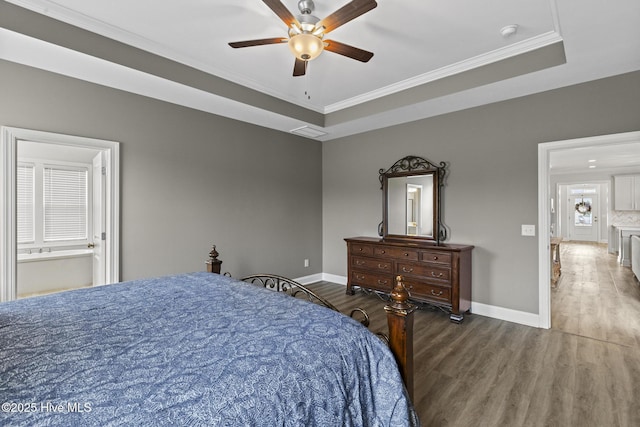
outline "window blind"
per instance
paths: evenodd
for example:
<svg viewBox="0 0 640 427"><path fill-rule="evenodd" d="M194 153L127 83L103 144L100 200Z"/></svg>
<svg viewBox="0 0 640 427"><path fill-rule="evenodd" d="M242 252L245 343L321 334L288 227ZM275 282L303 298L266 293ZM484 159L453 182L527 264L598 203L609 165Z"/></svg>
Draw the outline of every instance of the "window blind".
<svg viewBox="0 0 640 427"><path fill-rule="evenodd" d="M44 202L44 242L54 241L83 240L88 239L88 196L87 192L88 182L88 170L69 169L46 166L44 170L44 186L43 190Z"/></svg>
<svg viewBox="0 0 640 427"><path fill-rule="evenodd" d="M17 244L35 242L34 217L35 213L34 208L34 174L35 168L33 164L19 164L17 167Z"/></svg>

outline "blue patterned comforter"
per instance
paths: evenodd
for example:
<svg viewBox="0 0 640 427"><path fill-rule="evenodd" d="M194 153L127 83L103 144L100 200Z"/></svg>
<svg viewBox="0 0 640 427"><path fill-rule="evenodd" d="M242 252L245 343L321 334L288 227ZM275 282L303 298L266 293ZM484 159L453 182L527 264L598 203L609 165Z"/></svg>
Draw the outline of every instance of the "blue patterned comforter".
<svg viewBox="0 0 640 427"><path fill-rule="evenodd" d="M407 397L392 354L378 338L352 319L311 303L211 273L192 273L84 289L0 304L0 425L34 425L95 426L121 425L300 426L391 426L417 425L418 421Z"/></svg>

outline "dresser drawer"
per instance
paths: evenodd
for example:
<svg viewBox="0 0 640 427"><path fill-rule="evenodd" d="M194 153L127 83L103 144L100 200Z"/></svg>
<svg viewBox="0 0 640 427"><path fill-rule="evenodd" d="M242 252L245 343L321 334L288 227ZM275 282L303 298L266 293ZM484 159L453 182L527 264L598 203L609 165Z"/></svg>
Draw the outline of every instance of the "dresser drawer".
<svg viewBox="0 0 640 427"><path fill-rule="evenodd" d="M450 311L450 320L459 324L471 306L471 258L473 245L436 244L415 238L406 238L380 239L371 237L345 238L348 246L347 274L348 278L346 289L347 295L354 295L354 288L360 287L388 294L393 290L396 276L400 275L411 295L410 299L416 302L434 305Z"/></svg>
<svg viewBox="0 0 640 427"><path fill-rule="evenodd" d="M451 303L451 288L447 286L439 286L434 284L430 284L418 282L413 282L409 279L406 279L404 283L406 288L409 292L411 297L430 300L436 302Z"/></svg>
<svg viewBox="0 0 640 427"><path fill-rule="evenodd" d="M398 262L396 265L396 274L407 276L418 276L423 280L430 280L432 279L449 283L451 279L451 270L443 266L434 265L425 263L424 264L412 263L406 263Z"/></svg>
<svg viewBox="0 0 640 427"><path fill-rule="evenodd" d="M393 275L377 274L372 272L352 271L351 274L351 281L353 285L372 288L388 292L392 290L394 284Z"/></svg>
<svg viewBox="0 0 640 427"><path fill-rule="evenodd" d="M352 244L350 250L351 254L356 255L363 255L365 256L369 255L373 255L374 250L373 246L357 244Z"/></svg>
<svg viewBox="0 0 640 427"><path fill-rule="evenodd" d="M421 261L436 263L451 264L451 253L442 252L430 251L428 252L421 252Z"/></svg>
<svg viewBox="0 0 640 427"><path fill-rule="evenodd" d="M414 249L399 248L391 247L374 247L374 256L381 256L397 259L403 259L415 261L419 260L419 252Z"/></svg>
<svg viewBox="0 0 640 427"><path fill-rule="evenodd" d="M354 268L359 268L367 270L371 270L389 273L390 275L392 272L392 263L389 261L372 258L359 257L353 256L351 259L351 266Z"/></svg>

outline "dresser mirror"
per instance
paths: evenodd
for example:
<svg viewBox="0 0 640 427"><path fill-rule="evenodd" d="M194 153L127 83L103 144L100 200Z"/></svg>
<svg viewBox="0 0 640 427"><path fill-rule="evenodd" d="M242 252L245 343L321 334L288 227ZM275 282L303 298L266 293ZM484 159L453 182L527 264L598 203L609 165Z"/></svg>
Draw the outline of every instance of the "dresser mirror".
<svg viewBox="0 0 640 427"><path fill-rule="evenodd" d="M397 161L388 169L379 169L379 177L383 194L383 221L379 232L382 237L388 239L399 238L408 239L434 240L437 244L446 239L446 231L441 222L441 192L447 165L443 162L437 165L423 158L414 156L408 156Z"/></svg>

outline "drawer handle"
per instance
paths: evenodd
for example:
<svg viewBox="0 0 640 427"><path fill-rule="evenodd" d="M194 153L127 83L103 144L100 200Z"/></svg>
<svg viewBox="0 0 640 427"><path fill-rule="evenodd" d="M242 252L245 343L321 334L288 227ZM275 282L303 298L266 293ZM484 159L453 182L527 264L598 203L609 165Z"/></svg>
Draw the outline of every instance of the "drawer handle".
<svg viewBox="0 0 640 427"><path fill-rule="evenodd" d="M380 285L387 285L388 281L386 280L380 280L380 279L376 282Z"/></svg>
<svg viewBox="0 0 640 427"><path fill-rule="evenodd" d="M388 269L388 265L387 264L379 263L378 266L378 268L383 269Z"/></svg>
<svg viewBox="0 0 640 427"><path fill-rule="evenodd" d="M409 255L409 253L404 253L404 256L408 257Z"/></svg>
<svg viewBox="0 0 640 427"><path fill-rule="evenodd" d="M431 273L432 277L436 277L439 278L444 276L444 275L441 271L438 275L434 274L436 273L432 271Z"/></svg>
<svg viewBox="0 0 640 427"><path fill-rule="evenodd" d="M363 250L363 248L361 247L358 249L361 253Z"/></svg>
<svg viewBox="0 0 640 427"><path fill-rule="evenodd" d="M365 278L365 276L361 275L356 275L356 279L359 280L364 280Z"/></svg>
<svg viewBox="0 0 640 427"><path fill-rule="evenodd" d="M381 250L381 254L385 254L387 252L385 250Z"/></svg>
<svg viewBox="0 0 640 427"><path fill-rule="evenodd" d="M438 260L438 256L433 256L432 259L434 260Z"/></svg>
<svg viewBox="0 0 640 427"><path fill-rule="evenodd" d="M444 293L443 292L441 289L437 294L432 288L431 293L434 296L440 296Z"/></svg>
<svg viewBox="0 0 640 427"><path fill-rule="evenodd" d="M362 266L360 265L365 265L366 263L365 261L357 260L356 261L356 265Z"/></svg>
<svg viewBox="0 0 640 427"><path fill-rule="evenodd" d="M406 273L411 273L413 270L413 268L408 268L408 270L405 266L404 268L403 266L402 271Z"/></svg>

